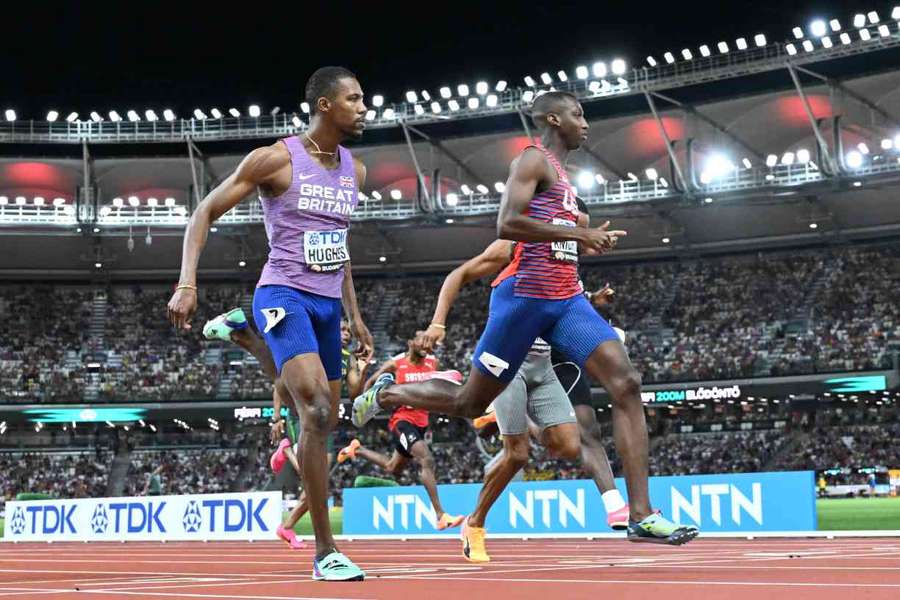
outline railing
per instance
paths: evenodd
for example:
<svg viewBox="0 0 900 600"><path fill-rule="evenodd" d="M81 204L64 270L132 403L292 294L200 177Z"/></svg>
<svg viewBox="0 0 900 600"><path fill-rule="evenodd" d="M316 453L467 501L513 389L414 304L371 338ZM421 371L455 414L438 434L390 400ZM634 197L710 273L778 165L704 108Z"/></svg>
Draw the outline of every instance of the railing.
<svg viewBox="0 0 900 600"><path fill-rule="evenodd" d="M809 52L802 49L793 56L786 53L784 44L778 43L667 64L633 69L620 77L614 75L602 78L576 79L553 83L554 88L573 92L584 102L600 101L607 98L638 94L731 79L785 68L786 64L804 65L873 52L900 46L900 32L881 37L876 26L870 26L871 39L862 40L856 31L848 45L836 40L830 48L820 46ZM282 137L306 129L306 124L295 114L283 113L275 115L228 117L216 119L184 119L145 121L102 121L50 122L30 120L0 123L0 143L83 143L181 142L190 139L206 141L270 138ZM425 124L484 117L513 113L527 106L535 91L551 87L544 85L532 88L510 88L501 92L452 98L460 107L453 111L449 105L450 99L439 98L415 103L396 103L382 106L366 124L371 128L389 128L398 126L400 121L412 124ZM440 103L440 113L431 110L432 101ZM477 107L468 107L469 98L478 99ZM487 104L487 96L494 96L495 103Z"/></svg>

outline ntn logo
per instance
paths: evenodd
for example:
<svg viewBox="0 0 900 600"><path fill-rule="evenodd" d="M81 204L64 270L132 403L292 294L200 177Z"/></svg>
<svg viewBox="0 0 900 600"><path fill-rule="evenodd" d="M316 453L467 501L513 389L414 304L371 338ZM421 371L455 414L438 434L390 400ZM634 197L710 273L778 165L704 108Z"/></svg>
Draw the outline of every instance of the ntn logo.
<svg viewBox="0 0 900 600"><path fill-rule="evenodd" d="M414 512L415 527L420 530L425 522L435 529L437 522L436 514L430 502L426 503L421 497L415 494L407 493L403 494L390 494L383 503L376 497L372 497L372 525L377 531L383 522L391 530L396 528L396 516L400 517L400 526L404 529L409 529L410 519L410 509L412 508Z"/></svg>
<svg viewBox="0 0 900 600"><path fill-rule="evenodd" d="M695 524L701 527L704 503L703 498L709 498L709 515L712 521L718 525L722 525L722 496L728 496L730 503L730 513L731 521L737 525L741 525L742 519L742 513L747 513L758 525L763 525L763 506L762 487L760 483L755 482L751 484L749 497L734 485L724 483L691 485L687 497L673 485L671 489L671 512L673 520L677 522L682 522L682 515L687 517Z"/></svg>
<svg viewBox="0 0 900 600"><path fill-rule="evenodd" d="M530 527L535 527L535 508L538 507L541 523L548 528L553 524L552 517L556 515L556 523L568 528L570 517L582 527L586 527L585 502L585 493L583 489L576 489L574 500L561 489L527 490L522 496L510 491L509 496L509 522L512 527L519 527L519 518ZM551 510L556 502L556 511Z"/></svg>

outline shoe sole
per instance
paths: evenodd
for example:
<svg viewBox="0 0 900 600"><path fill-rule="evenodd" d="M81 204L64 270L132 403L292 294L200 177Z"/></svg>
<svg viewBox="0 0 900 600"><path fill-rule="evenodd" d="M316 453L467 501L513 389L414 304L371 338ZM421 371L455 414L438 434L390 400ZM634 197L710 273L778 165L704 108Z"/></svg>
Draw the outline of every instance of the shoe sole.
<svg viewBox="0 0 900 600"><path fill-rule="evenodd" d="M349 582L362 581L365 579L365 575L359 575L352 578L342 579L331 579L324 577L320 577L312 576L312 580L315 581L338 582Z"/></svg>
<svg viewBox="0 0 900 600"><path fill-rule="evenodd" d="M648 543L678 546L683 545L696 538L699 534L699 530L692 530L676 537L671 536L663 538L656 537L632 536L627 537L628 541L636 543Z"/></svg>
<svg viewBox="0 0 900 600"><path fill-rule="evenodd" d="M628 526L627 521L620 521L616 522L608 523L608 526L612 529L616 531L620 531L627 530Z"/></svg>

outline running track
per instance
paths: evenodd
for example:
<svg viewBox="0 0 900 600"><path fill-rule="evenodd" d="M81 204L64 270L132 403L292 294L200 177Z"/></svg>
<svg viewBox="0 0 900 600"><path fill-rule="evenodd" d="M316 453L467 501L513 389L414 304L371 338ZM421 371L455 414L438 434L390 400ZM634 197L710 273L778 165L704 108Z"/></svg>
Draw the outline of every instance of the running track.
<svg viewBox="0 0 900 600"><path fill-rule="evenodd" d="M493 562L477 566L462 560L457 541L344 541L341 548L367 570L370 578L361 583L325 583L309 581L311 550L292 551L277 542L248 543L0 544L0 598L61 600L66 599L148 600L153 599L289 600L337 598L415 600L505 598L553 600L612 598L770 599L775 598L830 600L841 598L897 598L900 593L900 540L895 538L837 539L699 539L681 548L630 544L622 540L488 540Z"/></svg>

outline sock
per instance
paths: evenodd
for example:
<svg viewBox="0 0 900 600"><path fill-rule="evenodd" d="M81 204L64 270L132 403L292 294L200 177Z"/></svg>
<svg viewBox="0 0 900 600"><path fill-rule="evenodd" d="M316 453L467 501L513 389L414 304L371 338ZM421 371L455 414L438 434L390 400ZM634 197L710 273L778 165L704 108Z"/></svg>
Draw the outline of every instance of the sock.
<svg viewBox="0 0 900 600"><path fill-rule="evenodd" d="M605 509L608 514L623 508L626 504L620 492L615 488L601 494L601 498L603 502Z"/></svg>

